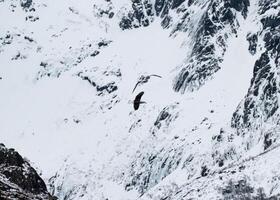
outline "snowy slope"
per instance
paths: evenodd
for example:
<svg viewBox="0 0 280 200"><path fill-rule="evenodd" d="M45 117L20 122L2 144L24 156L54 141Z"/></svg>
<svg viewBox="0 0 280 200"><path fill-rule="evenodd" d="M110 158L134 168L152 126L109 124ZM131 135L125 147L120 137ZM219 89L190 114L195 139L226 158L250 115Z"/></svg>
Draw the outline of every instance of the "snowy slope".
<svg viewBox="0 0 280 200"><path fill-rule="evenodd" d="M278 93L280 6L278 1L258 0L212 0L171 0L167 1L153 0L101 0L95 1L85 0L81 2L70 0L57 1L35 0L1 0L0 5L0 17L7 20L0 23L0 92L0 122L1 142L16 149L30 160L42 174L50 192L60 199L70 200L75 199L106 199L123 200L146 199L228 199L257 198L261 195L265 198L276 198L280 194L278 165L279 128ZM146 102L136 112L133 108L133 100L140 91L145 91L142 100ZM152 76L134 89L137 82L155 74L160 77Z"/></svg>

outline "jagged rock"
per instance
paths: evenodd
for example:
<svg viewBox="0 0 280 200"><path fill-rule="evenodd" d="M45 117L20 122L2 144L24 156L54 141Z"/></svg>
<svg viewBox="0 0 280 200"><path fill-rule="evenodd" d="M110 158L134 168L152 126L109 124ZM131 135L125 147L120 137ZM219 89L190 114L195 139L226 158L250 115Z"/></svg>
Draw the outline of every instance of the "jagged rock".
<svg viewBox="0 0 280 200"><path fill-rule="evenodd" d="M257 50L258 36L257 34L250 34L250 33L247 35L247 39L249 43L249 49L248 47L249 52L253 55L255 55Z"/></svg>
<svg viewBox="0 0 280 200"><path fill-rule="evenodd" d="M34 168L31 167L29 163L20 156L18 152L13 149L7 149L2 143L0 146L0 198L9 200L9 199L32 200L30 199L38 200L56 200L48 193L47 188L44 182L37 173Z"/></svg>
<svg viewBox="0 0 280 200"><path fill-rule="evenodd" d="M26 9L30 8L33 2L31 1L33 0L21 0L21 4L22 8Z"/></svg>
<svg viewBox="0 0 280 200"><path fill-rule="evenodd" d="M244 18L248 15L247 14L249 4L249 0L233 1L222 1L219 0L215 1L211 1L208 6L207 11L203 15L199 23L198 28L194 37L195 42L188 62L182 66L181 70L175 81L174 90L184 92L185 90L192 91L198 89L220 69L220 64L223 60L223 57L226 50L228 37L231 35L236 35L239 27L239 22L235 15L239 12L241 12ZM225 29L232 30L229 32L224 33ZM217 52L222 52L218 55Z"/></svg>
<svg viewBox="0 0 280 200"><path fill-rule="evenodd" d="M278 23L280 20L278 12L278 16L272 17L268 15L263 18L261 18L260 22L262 25L262 31L258 33L263 39L265 51L260 55L259 59L255 62L253 77L251 81L251 85L245 99L241 102L233 116L232 122L232 126L236 128L243 129L253 129L262 127L264 123L271 119L277 120L278 106L279 82L277 76L279 70L279 66L280 38L280 24ZM270 11L275 5L280 4L275 1L268 3L268 1L261 1L259 5L259 12L263 14ZM256 34L253 37L254 43L258 41ZM253 52L255 52L254 48L256 47L256 44L253 45ZM275 115L275 119L273 119Z"/></svg>

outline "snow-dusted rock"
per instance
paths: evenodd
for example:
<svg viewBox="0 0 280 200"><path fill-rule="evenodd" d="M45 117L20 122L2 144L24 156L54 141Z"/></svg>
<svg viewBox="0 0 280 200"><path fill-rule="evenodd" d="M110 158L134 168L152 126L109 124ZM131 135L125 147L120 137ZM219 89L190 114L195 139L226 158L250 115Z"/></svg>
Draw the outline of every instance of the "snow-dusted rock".
<svg viewBox="0 0 280 200"><path fill-rule="evenodd" d="M128 200L141 199L145 200L220 199L279 199L279 118L279 21L280 3L276 0L101 0L96 1L52 0L0 0L0 19L6 19L0 26L0 122L1 142L16 148L42 171L42 177L51 193L63 200L89 200L93 199L108 200ZM143 102L137 112L133 108L133 101L136 95L143 91ZM31 190L33 186L17 183L21 188ZM15 185L7 185L2 188L11 187ZM15 194L7 192L6 196Z"/></svg>
<svg viewBox="0 0 280 200"><path fill-rule="evenodd" d="M44 182L37 173L34 168L31 167L29 163L20 156L18 152L13 149L7 149L2 143L0 146L0 198L5 200L16 199L27 200L31 199L38 200L52 200L56 199L48 193L47 188Z"/></svg>

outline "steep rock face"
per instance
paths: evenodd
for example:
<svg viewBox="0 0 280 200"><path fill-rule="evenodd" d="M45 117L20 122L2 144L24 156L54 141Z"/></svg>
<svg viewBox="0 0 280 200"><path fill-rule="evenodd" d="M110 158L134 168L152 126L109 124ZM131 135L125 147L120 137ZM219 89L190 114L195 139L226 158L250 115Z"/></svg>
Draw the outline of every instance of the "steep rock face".
<svg viewBox="0 0 280 200"><path fill-rule="evenodd" d="M44 182L37 173L30 165L30 164L21 157L18 152L13 149L7 149L2 143L0 146L0 195L1 199L18 199L27 200L31 199L46 200L53 200L56 198L51 197L48 192L46 186Z"/></svg>
<svg viewBox="0 0 280 200"><path fill-rule="evenodd" d="M244 19L246 18L249 4L249 0L239 1L222 1L218 0L216 1L212 1L208 4L205 12L199 22L199 24L194 37L194 42L190 56L182 68L174 83L174 90L184 92L185 90L192 91L200 88L207 80L212 78L212 75L220 69L220 64L223 60L223 57L227 47L228 39L233 36L237 36L237 31L239 27L239 23L238 14L241 13Z"/></svg>
<svg viewBox="0 0 280 200"><path fill-rule="evenodd" d="M170 29L172 36L179 32L186 32L186 38L189 37L193 41L190 45L191 50L186 56L184 64L180 65L180 70L174 81L174 90L178 92L192 91L200 88L207 80L212 79L213 75L220 69L220 65L223 60L224 54L227 48L228 40L233 36L237 37L240 20L244 20L247 16L248 8L250 4L249 0L240 0L236 1L226 0L205 1L201 0L194 1L172 0L157 0L153 2L146 0L144 1L138 0L132 2L132 10L127 15L123 17L120 23L120 27L125 30L126 29L137 28L143 26L149 26L155 19L159 18L161 22L161 27Z"/></svg>
<svg viewBox="0 0 280 200"><path fill-rule="evenodd" d="M165 28L169 27L172 17L168 14L172 10L176 10L181 4L185 2L185 0L157 0L153 2L149 0L135 0L133 1L132 2L132 11L129 12L128 15L123 17L120 23L120 27L125 30L126 29L137 28L143 26L147 26L155 20L155 16L161 18L161 23L163 28Z"/></svg>
<svg viewBox="0 0 280 200"><path fill-rule="evenodd" d="M258 5L258 13L260 17L257 19L260 27L261 27L259 31L255 33L250 33L248 39L250 44L249 49L253 54L259 54L259 57L254 66L253 77L251 81L251 85L245 98L239 105L236 111L233 115L232 122L232 127L237 128L241 134L251 130L261 130L265 133L262 140L266 149L272 143L267 142L268 138L274 138L270 140L275 142L276 135L273 136L265 132L269 132L279 126L279 72L280 32L280 13L277 9L280 5L279 1L260 1Z"/></svg>
<svg viewBox="0 0 280 200"><path fill-rule="evenodd" d="M174 32L184 29L183 26L189 26L185 22L189 20L189 15L193 14L192 12L192 8L198 6L203 6L206 1L198 1L174 0L158 0L154 1L148 0L136 0L132 2L132 6L130 11L123 16L120 22L120 27L124 30L135 28L144 27L148 26L152 23L158 18L163 29L172 28Z"/></svg>
<svg viewBox="0 0 280 200"><path fill-rule="evenodd" d="M121 28L124 29L136 28L142 26L148 26L153 19L152 17L153 15L152 9L152 5L149 0L143 0L145 1L140 0L136 0L132 2L132 7L133 11L128 13L128 16L125 17L121 20L120 25Z"/></svg>

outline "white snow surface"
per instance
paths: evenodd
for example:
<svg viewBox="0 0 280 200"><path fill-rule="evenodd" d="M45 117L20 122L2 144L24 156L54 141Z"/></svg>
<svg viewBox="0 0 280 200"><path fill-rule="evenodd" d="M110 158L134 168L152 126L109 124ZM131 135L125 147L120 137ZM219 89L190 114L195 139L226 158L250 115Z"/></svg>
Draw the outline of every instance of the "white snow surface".
<svg viewBox="0 0 280 200"><path fill-rule="evenodd" d="M137 155L157 150L164 147L172 149L174 137L179 137L178 146L185 145L184 156L192 154L197 156L198 162L204 163L203 156L210 157L214 147L211 139L223 129L230 133L235 131L230 128L232 114L248 90L253 71L253 67L258 55L252 56L247 49L246 34L256 28L249 16L248 20L241 22L238 38L231 38L220 71L198 91L184 94L176 93L172 88L172 82L176 74L176 68L185 60L188 53L188 37L182 32L170 38L170 30L161 29L160 22L156 20L148 27L124 31L118 28L117 17L111 20L93 15L92 0L78 1L70 0L58 1L37 0L35 13L41 18L33 23L25 21L26 13L18 6L15 12L11 12L8 1L0 2L0 19L8 19L0 23L1 37L8 32L14 37L12 44L0 48L0 75L2 79L0 83L1 96L0 101L0 128L1 140L6 146L14 148L30 160L39 171L51 190L53 185L57 188L54 193L61 199L72 190L77 191L74 199L96 199L125 200L139 199L139 195L136 190L126 191L124 185L129 175L129 167ZM185 169L176 169L144 195L141 199L157 199L157 187L175 184L178 188L193 180L185 178L189 172ZM113 80L118 83L117 97L112 100L113 94L99 96L95 88L88 82L77 76L80 71L102 83L107 83ZM160 112L167 106L175 105L178 116L167 128L152 135L151 131ZM99 40L110 41L109 45L101 48L99 56L94 57L88 56L80 63L73 65L76 56L88 50L91 54ZM38 79L38 74L41 69L40 63L44 61L52 64L51 73L61 72L60 76L45 76ZM138 87L134 93L131 93L140 75L159 74L162 78L152 77L149 82ZM134 112L132 102L136 94L145 91L142 99L146 104L141 105L139 110ZM123 0L113 3L115 10L120 10L119 15L128 8L128 1ZM121 71L121 77L104 76L103 71ZM11 60L19 51L23 59ZM24 35L34 38L34 43L23 39ZM253 150L243 157L254 156L258 150ZM61 61L70 63L68 67L61 65ZM240 138L236 138L236 146L241 145ZM103 2L97 0L96 5L101 7ZM227 147L221 146L220 151L227 151ZM70 7L77 12L70 12ZM86 48L91 43L94 47ZM255 179L261 180L262 176Z"/></svg>

